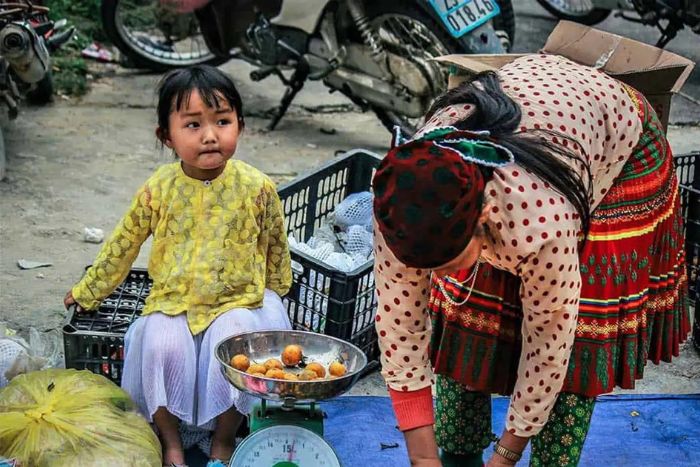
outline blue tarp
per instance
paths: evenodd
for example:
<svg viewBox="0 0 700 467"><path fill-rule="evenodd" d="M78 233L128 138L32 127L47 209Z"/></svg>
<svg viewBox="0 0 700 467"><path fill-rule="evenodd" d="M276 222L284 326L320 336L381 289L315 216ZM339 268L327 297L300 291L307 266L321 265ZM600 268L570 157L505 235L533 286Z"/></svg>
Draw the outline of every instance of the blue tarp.
<svg viewBox="0 0 700 467"><path fill-rule="evenodd" d="M609 467L632 466L638 467L671 466L700 466L700 395L677 396L657 395L600 396L595 407L591 427L583 451L580 466L605 466ZM365 467L377 465L399 467L409 465L402 434L398 430L388 397L366 396L347 396L324 402L321 406L328 416L325 426L325 438L333 446L345 467ZM494 432L500 436L508 404L508 398L498 397L493 399ZM399 444L398 448L381 449L381 442L386 445ZM527 465L528 452L518 465Z"/></svg>

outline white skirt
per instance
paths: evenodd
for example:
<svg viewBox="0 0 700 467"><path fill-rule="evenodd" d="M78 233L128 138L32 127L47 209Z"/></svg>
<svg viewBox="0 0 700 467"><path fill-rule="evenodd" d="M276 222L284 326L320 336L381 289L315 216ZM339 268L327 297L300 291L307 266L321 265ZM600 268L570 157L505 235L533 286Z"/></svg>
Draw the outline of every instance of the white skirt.
<svg viewBox="0 0 700 467"><path fill-rule="evenodd" d="M154 313L137 319L129 328L125 337L125 359L121 387L130 395L149 422L158 408L163 407L187 425L213 430L217 416L234 406L241 414L249 414L257 398L238 391L224 377L215 356L216 345L229 336L244 332L292 328L285 308L279 296L270 290L265 290L263 307L255 309L236 308L222 314L202 333L193 337L188 327L185 314L170 316L160 313Z"/></svg>

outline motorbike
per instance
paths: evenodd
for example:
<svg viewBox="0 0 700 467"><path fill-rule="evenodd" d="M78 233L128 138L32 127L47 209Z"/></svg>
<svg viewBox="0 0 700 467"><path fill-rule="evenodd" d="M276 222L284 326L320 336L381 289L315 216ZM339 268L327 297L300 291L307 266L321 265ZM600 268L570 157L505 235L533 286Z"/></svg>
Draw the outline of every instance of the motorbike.
<svg viewBox="0 0 700 467"><path fill-rule="evenodd" d="M661 31L661 36L657 42L656 47L664 48L677 34L681 30L688 26L695 34L700 34L700 0L537 0L545 9L556 17L589 25L595 25L606 19L613 10L619 10L615 15L630 21L657 27Z"/></svg>
<svg viewBox="0 0 700 467"><path fill-rule="evenodd" d="M249 77L256 82L275 75L286 85L286 91L268 126L273 131L307 80L320 80L333 92L340 92L364 110L372 110L389 130L398 125L405 134L411 135L434 98L446 88L447 69L431 58L441 55L475 53L505 53L514 41L515 22L511 0L308 0L302 1L254 0L102 0L101 8L103 27L111 40L134 65L158 71L200 63L220 64L232 58L242 59L255 66Z"/></svg>
<svg viewBox="0 0 700 467"><path fill-rule="evenodd" d="M9 120L15 119L19 111L19 102L24 99L36 104L43 104L49 101L53 93L53 85L50 61L50 53L56 50L73 36L74 27L61 31L66 21L56 24L48 18L49 9L38 2L25 1L0 1L0 100L7 108ZM0 128L0 181L5 177L5 153L4 140Z"/></svg>

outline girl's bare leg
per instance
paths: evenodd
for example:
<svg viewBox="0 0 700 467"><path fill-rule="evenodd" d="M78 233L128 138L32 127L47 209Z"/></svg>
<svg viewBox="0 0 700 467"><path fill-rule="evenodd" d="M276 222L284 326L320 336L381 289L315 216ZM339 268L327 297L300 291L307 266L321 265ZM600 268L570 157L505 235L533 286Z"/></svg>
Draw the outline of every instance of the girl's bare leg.
<svg viewBox="0 0 700 467"><path fill-rule="evenodd" d="M153 416L153 420L158 430L159 437L162 445L163 455L163 464L167 466L171 464L185 464L185 459L184 451L178 429L179 419L170 413L169 413L165 407L159 407Z"/></svg>
<svg viewBox="0 0 700 467"><path fill-rule="evenodd" d="M211 454L211 458L218 459L228 462L232 456L235 446L235 436L240 425L244 419L244 415L237 411L235 407L232 407L217 417L216 427L212 439Z"/></svg>

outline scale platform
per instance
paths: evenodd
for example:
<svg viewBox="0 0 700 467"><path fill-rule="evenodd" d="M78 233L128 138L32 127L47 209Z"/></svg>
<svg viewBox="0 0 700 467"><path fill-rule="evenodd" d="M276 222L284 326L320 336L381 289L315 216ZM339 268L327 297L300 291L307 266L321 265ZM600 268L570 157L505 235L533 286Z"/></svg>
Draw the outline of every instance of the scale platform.
<svg viewBox="0 0 700 467"><path fill-rule="evenodd" d="M269 404L264 398L261 403L257 404L250 416L249 422L250 432L252 433L261 429L280 424L291 424L303 427L323 437L323 421L325 417L323 412L318 405L314 402L307 404L300 404L292 402L288 405L271 402Z"/></svg>
<svg viewBox="0 0 700 467"><path fill-rule="evenodd" d="M338 396L349 390L359 379L368 359L360 349L349 343L334 337L303 331L275 330L244 333L233 336L219 343L216 349L216 356L228 381L239 390L261 398L261 403L256 405L250 418L250 435L243 440L234 453L230 463L231 467L339 467L340 463L331 446L322 438L324 415L317 402ZM308 381L292 381L255 376L233 368L229 363L233 355L242 354L247 355L251 362L261 363L271 358L279 358L284 348L291 344L300 345L308 362L318 362L327 368L333 361L339 360L345 365L347 373L339 378ZM301 368L286 370L301 372Z"/></svg>

